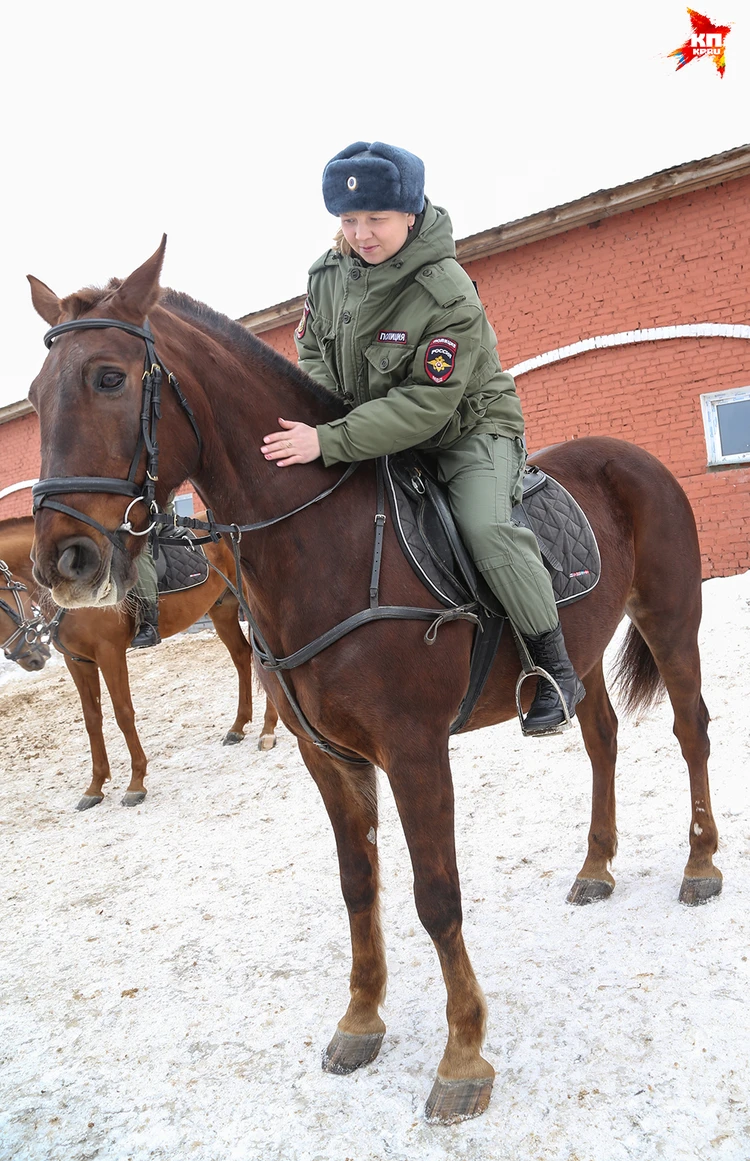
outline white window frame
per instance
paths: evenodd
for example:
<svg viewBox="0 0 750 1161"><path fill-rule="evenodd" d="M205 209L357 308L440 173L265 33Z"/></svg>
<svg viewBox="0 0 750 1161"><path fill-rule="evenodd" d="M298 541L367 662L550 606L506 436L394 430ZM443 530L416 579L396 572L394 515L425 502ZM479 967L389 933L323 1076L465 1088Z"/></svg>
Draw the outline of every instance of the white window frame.
<svg viewBox="0 0 750 1161"><path fill-rule="evenodd" d="M707 463L710 467L750 462L750 452L742 453L723 454L719 429L718 408L721 404L750 401L750 386L702 394L700 398L707 451Z"/></svg>
<svg viewBox="0 0 750 1161"><path fill-rule="evenodd" d="M178 515L194 516L194 506L192 493L183 493L185 494L176 495L174 499L175 509L175 513ZM190 501L190 507L189 511L180 511L178 508L178 501Z"/></svg>

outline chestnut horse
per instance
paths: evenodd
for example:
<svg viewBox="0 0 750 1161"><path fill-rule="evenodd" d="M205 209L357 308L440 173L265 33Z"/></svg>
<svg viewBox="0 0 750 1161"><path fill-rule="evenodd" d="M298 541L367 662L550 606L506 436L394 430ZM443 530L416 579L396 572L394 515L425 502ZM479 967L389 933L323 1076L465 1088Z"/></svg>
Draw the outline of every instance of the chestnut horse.
<svg viewBox="0 0 750 1161"><path fill-rule="evenodd" d="M344 406L244 328L184 295L159 288L165 238L157 252L125 280L62 298L31 278L33 305L53 329L46 337L50 352L29 393L40 419L43 474L34 548L35 574L63 606L119 600L134 583L140 543L131 537L124 509L134 481L143 483L140 530L146 525L151 479L157 473L156 499L162 506L171 489L188 476L219 522L261 525L287 514L288 519L243 534L237 545L259 641L284 658L368 605L377 494L374 464L364 464L332 492L344 469L319 462L281 471L260 454L262 438L283 416L314 425L343 417ZM378 1012L385 993L386 967L379 919L376 766L389 777L411 857L417 911L437 950L447 992L448 1040L426 1108L427 1120L446 1124L481 1113L489 1102L494 1070L481 1054L486 1008L462 938L462 910L454 840L454 801L449 756L449 729L467 688L473 629L465 622L446 623L428 648L422 621L382 619L365 625L284 675L300 714L291 710L274 672L262 677L322 796L334 830L352 943L350 1003L322 1059L326 1070L345 1074L376 1057L386 1028ZM577 713L593 772L593 803L587 855L570 898L579 904L609 893L615 883L607 867L616 849L614 790L617 721L603 681L602 656L625 611L632 618L623 671L631 704L645 704L664 680L674 711L674 728L690 773L692 820L682 899L694 903L719 893L722 875L712 862L718 839L709 800L707 713L701 694L697 635L701 611L701 566L694 518L685 494L669 471L650 454L621 440L588 438L557 445L535 460L573 493L593 524L602 558L601 582L585 599L561 610L567 648L587 691ZM511 636L507 633L467 730L516 718L514 686L521 667ZM382 546L382 604L429 608L434 605L401 552L391 523L386 521ZM161 367L163 387L158 473L153 470L156 443L144 387L155 366Z"/></svg>
<svg viewBox="0 0 750 1161"><path fill-rule="evenodd" d="M5 560L0 557L0 648L6 660L13 661L27 672L37 672L43 669L50 656L49 642L49 629L37 607L33 604L28 585L15 576Z"/></svg>
<svg viewBox="0 0 750 1161"><path fill-rule="evenodd" d="M127 806L139 805L146 795L147 758L138 737L130 689L126 652L135 630L135 615L125 608L82 608L66 613L53 639L63 656L79 693L92 756L92 781L76 806L82 811L102 802L104 783L110 780L110 768L103 735L100 696L100 671L109 692L118 726L123 733L131 758L131 779L121 803ZM185 630L207 612L233 660L239 677L239 701L236 719L224 740L224 745L243 741L245 725L252 720L252 650L238 621L238 603L220 576L211 568L205 583L190 589L163 595L159 599L160 633L163 638ZM16 579L25 582L44 609L47 590L39 590L33 578L30 553L34 537L34 521L32 516L0 520L0 553ZM223 572L232 567L232 554L226 543L208 544L207 557ZM259 748L270 749L275 743L276 711L268 700Z"/></svg>

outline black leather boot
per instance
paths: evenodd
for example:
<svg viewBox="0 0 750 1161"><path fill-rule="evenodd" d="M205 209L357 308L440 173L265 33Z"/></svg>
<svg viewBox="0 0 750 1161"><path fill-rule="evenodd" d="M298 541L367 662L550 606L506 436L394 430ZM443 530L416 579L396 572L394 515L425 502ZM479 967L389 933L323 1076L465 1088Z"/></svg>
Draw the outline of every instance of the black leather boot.
<svg viewBox="0 0 750 1161"><path fill-rule="evenodd" d="M554 678L563 694L570 718L575 715L575 706L585 697L585 689L575 672L568 657L560 624L555 629L535 637L523 637L535 665L547 671ZM558 693L551 683L540 677L532 704L524 720L524 733L542 735L559 733L565 728L566 718Z"/></svg>
<svg viewBox="0 0 750 1161"><path fill-rule="evenodd" d="M145 648L158 645L161 641L158 629L158 603L142 605L141 617L138 631L130 643L132 648Z"/></svg>

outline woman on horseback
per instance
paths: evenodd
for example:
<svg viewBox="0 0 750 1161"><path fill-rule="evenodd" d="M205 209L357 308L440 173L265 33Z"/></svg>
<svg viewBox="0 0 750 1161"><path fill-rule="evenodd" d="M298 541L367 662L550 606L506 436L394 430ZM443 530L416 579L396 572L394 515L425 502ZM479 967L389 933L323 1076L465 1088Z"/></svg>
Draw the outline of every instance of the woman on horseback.
<svg viewBox="0 0 750 1161"><path fill-rule="evenodd" d="M535 663L549 672L562 690L570 716L585 693L567 656L550 581L532 531L511 523L511 506L520 500L525 459L523 415L512 377L501 370L493 332L474 285L457 261L449 214L424 197L424 163L412 153L380 142L357 142L337 154L323 170L323 194L327 210L341 219L335 245L310 267L307 298L295 337L301 367L318 383L338 395L352 408L345 416L315 427L280 417L281 430L265 436L263 454L283 468L322 457L325 466L373 458L415 447L433 460L436 474L446 487L456 522L478 569L524 640ZM526 733L555 733L566 718L553 685L541 680L524 725Z"/></svg>

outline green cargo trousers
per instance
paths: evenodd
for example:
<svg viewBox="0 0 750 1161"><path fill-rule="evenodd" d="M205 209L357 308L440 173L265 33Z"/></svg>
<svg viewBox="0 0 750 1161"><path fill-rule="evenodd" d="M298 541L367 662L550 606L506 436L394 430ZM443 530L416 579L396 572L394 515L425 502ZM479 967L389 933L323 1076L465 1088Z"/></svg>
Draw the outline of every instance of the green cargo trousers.
<svg viewBox="0 0 750 1161"><path fill-rule="evenodd" d="M502 604L514 625L525 636L537 636L556 627L558 618L550 577L542 561L536 539L531 531L510 523L512 505L520 500L526 455L522 439L471 431L449 448L434 452L439 479L447 486L451 508L462 536L479 572Z"/></svg>
<svg viewBox="0 0 750 1161"><path fill-rule="evenodd" d="M148 605L156 605L158 601L158 583L156 567L148 544L136 559L136 565L138 572L138 579L133 591Z"/></svg>

